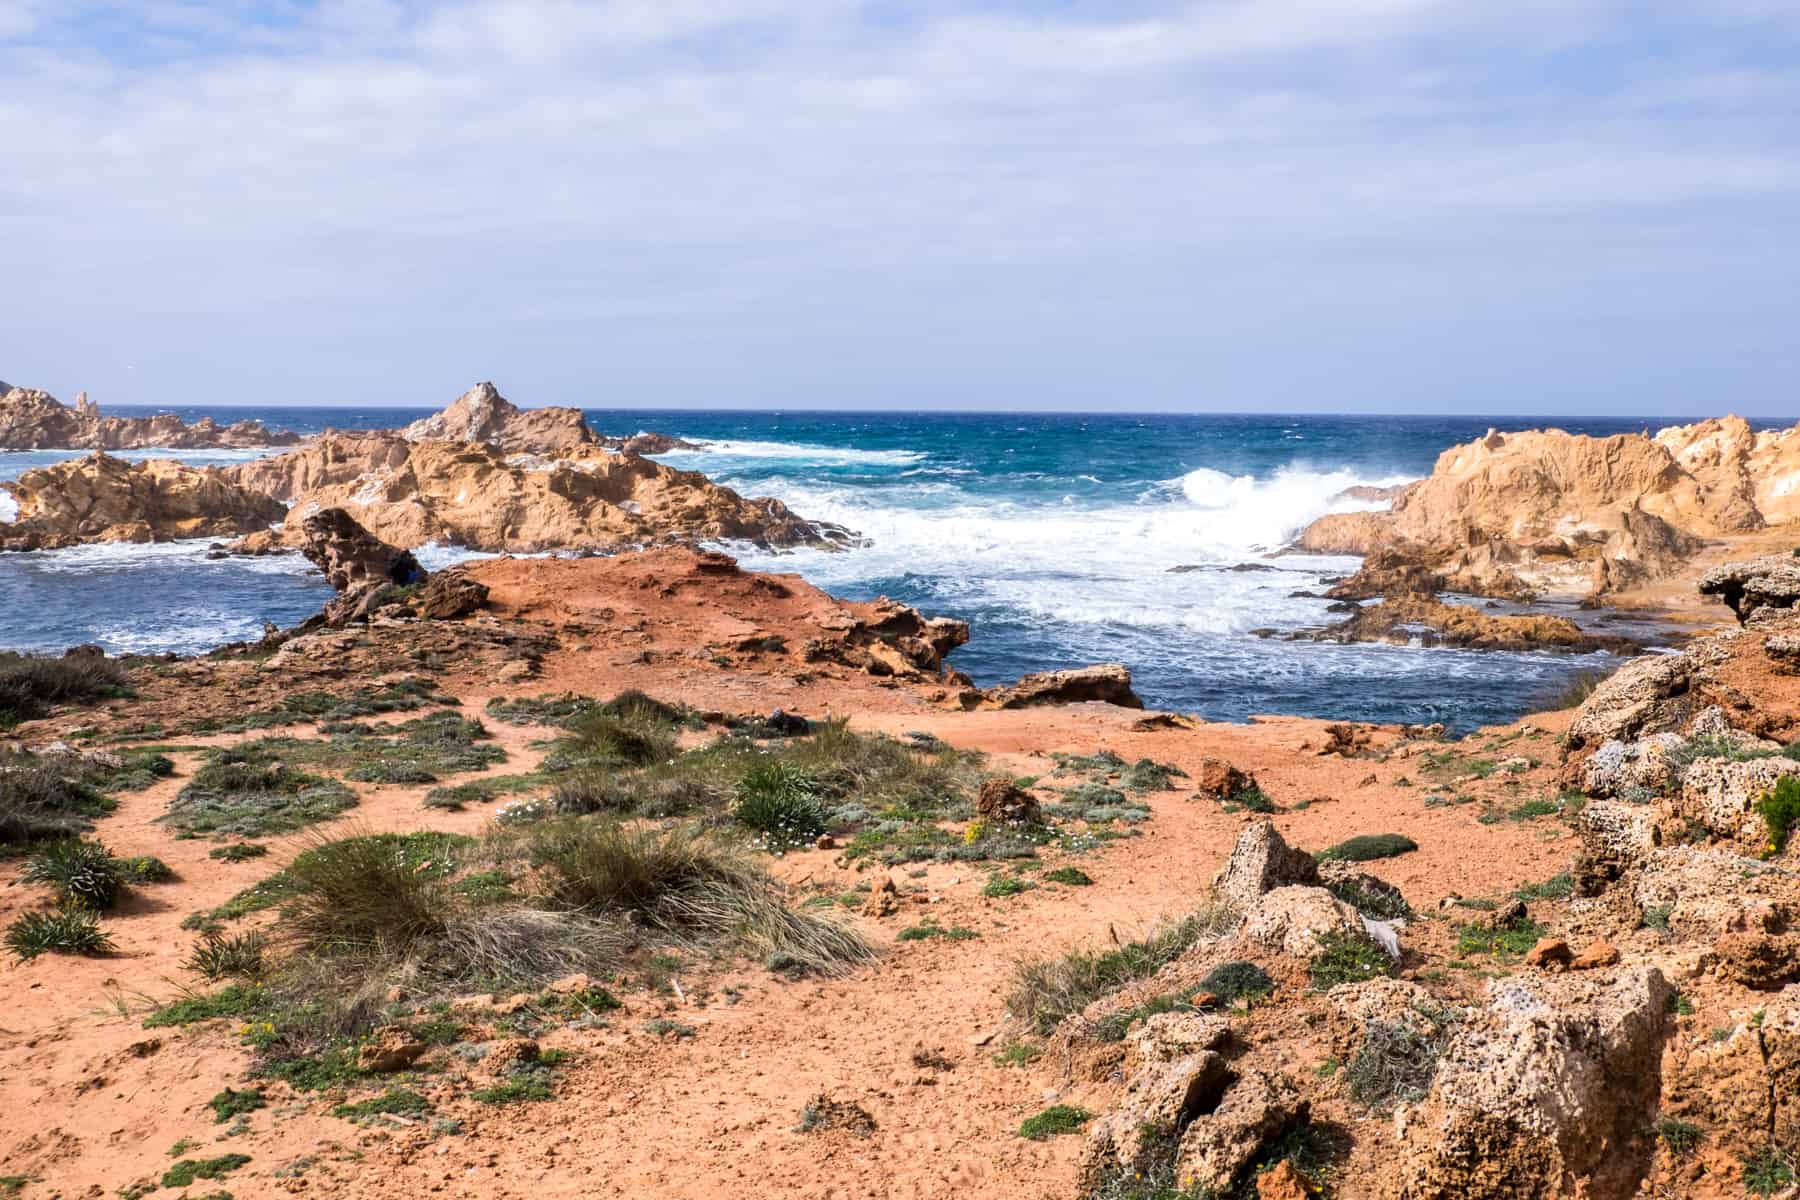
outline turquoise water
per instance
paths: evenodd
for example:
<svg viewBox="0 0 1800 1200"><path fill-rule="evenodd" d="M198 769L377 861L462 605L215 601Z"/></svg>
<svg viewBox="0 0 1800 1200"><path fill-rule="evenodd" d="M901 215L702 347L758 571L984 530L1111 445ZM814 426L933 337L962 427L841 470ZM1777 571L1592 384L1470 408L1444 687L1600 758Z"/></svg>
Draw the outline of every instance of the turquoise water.
<svg viewBox="0 0 1800 1200"><path fill-rule="evenodd" d="M1324 601L1299 595L1355 568L1354 559L1270 555L1313 516L1358 506L1336 498L1349 485L1394 483L1426 474L1440 451L1485 433L1489 418L1439 418L720 412L590 409L590 423L611 434L653 429L708 443L704 450L662 456L749 494L779 496L804 515L862 531L870 544L848 553L735 551L750 568L798 572L831 592L858 599L882 594L972 622L973 638L953 661L984 685L1034 671L1107 660L1127 663L1148 703L1230 720L1261 713L1472 724L1513 717L1556 692L1572 673L1606 665L1606 658L1293 642L1263 636L1327 623ZM318 608L330 591L299 559L207 562L204 543L148 547L110 546L0 557L0 646L50 648L94 640L115 650L195 650L258 634L265 618L288 626ZM400 425L430 410L244 408L176 410L225 422L250 417L301 432ZM0 451L0 478L68 454ZM1560 419L1562 427L1603 435L1642 428L1641 422ZM242 461L248 452L184 452L167 456L195 462ZM440 548L422 554L428 566L455 560L458 552Z"/></svg>

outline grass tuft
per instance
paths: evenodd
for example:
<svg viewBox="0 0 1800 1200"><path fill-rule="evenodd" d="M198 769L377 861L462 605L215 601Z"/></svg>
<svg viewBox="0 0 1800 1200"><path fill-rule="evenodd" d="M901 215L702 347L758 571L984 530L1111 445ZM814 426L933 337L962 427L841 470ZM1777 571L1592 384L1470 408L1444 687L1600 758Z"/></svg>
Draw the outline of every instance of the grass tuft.
<svg viewBox="0 0 1800 1200"><path fill-rule="evenodd" d="M96 956L109 953L115 949L112 938L100 929L94 913L76 909L66 909L58 912L28 912L20 915L8 927L4 939L7 946L19 960L29 960L46 952Z"/></svg>
<svg viewBox="0 0 1800 1200"><path fill-rule="evenodd" d="M1359 835L1319 852L1315 857L1319 862L1334 861L1361 862L1373 861L1397 856L1418 849L1417 843L1404 835L1393 833Z"/></svg>
<svg viewBox="0 0 1800 1200"><path fill-rule="evenodd" d="M1088 1110L1076 1106L1059 1104L1047 1108L1022 1122L1018 1132L1020 1137L1036 1141L1047 1140L1054 1137L1077 1132L1094 1117Z"/></svg>

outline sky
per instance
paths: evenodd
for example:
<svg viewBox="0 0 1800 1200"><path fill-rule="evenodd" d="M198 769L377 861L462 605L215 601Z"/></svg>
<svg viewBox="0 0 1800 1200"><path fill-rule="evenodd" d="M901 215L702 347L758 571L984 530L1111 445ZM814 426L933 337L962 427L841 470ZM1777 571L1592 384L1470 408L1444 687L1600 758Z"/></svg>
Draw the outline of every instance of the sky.
<svg viewBox="0 0 1800 1200"><path fill-rule="evenodd" d="M526 405L1126 410L1800 416L1800 3L1789 0L651 0L0 0L0 379L111 404L441 405L481 378Z"/></svg>

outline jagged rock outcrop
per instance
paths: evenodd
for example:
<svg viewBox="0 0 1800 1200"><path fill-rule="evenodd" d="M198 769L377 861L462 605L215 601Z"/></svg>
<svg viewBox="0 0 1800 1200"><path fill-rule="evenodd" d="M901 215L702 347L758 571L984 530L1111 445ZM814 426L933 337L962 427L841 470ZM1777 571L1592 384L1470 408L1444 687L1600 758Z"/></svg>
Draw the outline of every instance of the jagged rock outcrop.
<svg viewBox="0 0 1800 1200"><path fill-rule="evenodd" d="M263 529L287 516L282 504L232 482L217 469L188 467L165 459L131 463L97 452L90 456L31 470L0 487L18 509L15 519L0 525L0 549L12 551L50 549L97 542L155 542L189 538L232 537Z"/></svg>
<svg viewBox="0 0 1800 1200"><path fill-rule="evenodd" d="M486 443L510 452L550 453L574 446L598 444L599 440L578 408L552 407L522 410L503 397L492 382L481 382L436 414L409 424L401 433L409 441L433 440Z"/></svg>
<svg viewBox="0 0 1800 1200"><path fill-rule="evenodd" d="M1403 1200L1518 1200L1583 1194L1596 1200L1621 1200L1634 1194L1647 1167L1651 1142L1646 1135L1659 1089L1659 1061L1673 988L1655 968L1636 968L1598 979L1595 975L1517 976L1493 982L1488 1006L1465 1020L1444 1051L1428 1098L1408 1120Z"/></svg>
<svg viewBox="0 0 1800 1200"><path fill-rule="evenodd" d="M1141 710L1144 704L1132 689L1130 671L1121 664L1099 664L1080 668L1028 674L1015 683L979 691L967 690L959 700L964 708L1014 709L1034 706L1097 702Z"/></svg>
<svg viewBox="0 0 1800 1200"><path fill-rule="evenodd" d="M426 573L411 553L386 544L373 536L340 507L315 512L301 520L302 553L321 570L332 587L340 593L360 588L372 583L411 586L425 581Z"/></svg>
<svg viewBox="0 0 1800 1200"><path fill-rule="evenodd" d="M299 517L327 508L341 507L380 540L407 549L434 542L488 551L524 553L557 550L608 550L678 541L742 540L769 547L846 545L855 537L838 527L803 520L775 499L746 499L698 474L587 444L571 445L552 454L512 453L488 443L409 439L396 433L327 434L289 453L230 468L231 478L246 487L292 503ZM298 524L291 521L285 544L299 545Z"/></svg>
<svg viewBox="0 0 1800 1200"><path fill-rule="evenodd" d="M87 449L110 450L150 448L194 449L201 448L251 448L292 445L300 441L300 435L286 431L271 431L257 421L245 420L221 427L208 416L190 425L173 413L158 413L143 417L104 417L84 392L77 397L76 407L65 406L45 391L0 385L0 447L12 449Z"/></svg>
<svg viewBox="0 0 1800 1200"><path fill-rule="evenodd" d="M1641 647L1627 637L1590 633L1568 618L1533 614L1496 616L1467 605L1448 604L1417 594L1391 595L1384 601L1364 606L1345 620L1314 633L1315 639L1346 643L1376 641L1403 644L1443 645L1469 649L1519 651L1550 650L1574 653L1605 652L1634 655Z"/></svg>
<svg viewBox="0 0 1800 1200"><path fill-rule="evenodd" d="M1283 887L1316 885L1319 881L1319 867L1312 855L1289 845L1276 829L1272 821L1262 819L1240 834L1225 866L1211 883L1214 895L1222 902L1241 912L1264 894Z"/></svg>
<svg viewBox="0 0 1800 1200"><path fill-rule="evenodd" d="M1430 476L1404 489L1387 513L1338 514L1324 518L1299 536L1298 545L1315 552L1372 554L1389 549L1457 591L1517 598L1529 595L1597 597L1682 571L1705 539L1748 533L1800 516L1800 428L1757 434L1741 418L1729 417L1657 432L1594 438L1553 429L1487 436L1441 454ZM1351 583L1345 594L1384 594L1373 578Z"/></svg>
<svg viewBox="0 0 1800 1200"><path fill-rule="evenodd" d="M1766 556L1755 559L1730 563L1714 568L1703 575L1696 586L1702 595L1716 596L1731 609L1741 623L1747 623L1761 612L1793 609L1800 600L1800 559L1793 556Z"/></svg>

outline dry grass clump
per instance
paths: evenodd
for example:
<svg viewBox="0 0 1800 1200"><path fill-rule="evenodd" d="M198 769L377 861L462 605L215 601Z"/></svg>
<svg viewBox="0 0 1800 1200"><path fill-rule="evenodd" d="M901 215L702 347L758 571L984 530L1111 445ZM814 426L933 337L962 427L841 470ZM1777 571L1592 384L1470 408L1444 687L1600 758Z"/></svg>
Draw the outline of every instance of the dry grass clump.
<svg viewBox="0 0 1800 1200"><path fill-rule="evenodd" d="M81 702L127 694L128 677L122 665L96 652L74 652L54 657L0 651L0 728L7 728L44 715L56 704Z"/></svg>
<svg viewBox="0 0 1800 1200"><path fill-rule="evenodd" d="M658 948L755 955L793 972L829 973L872 957L872 949L856 932L824 916L789 909L785 890L743 849L697 829L629 826L599 817L561 817L519 830L500 828L481 839L437 832L319 835L289 866L257 887L243 909L279 907L267 941L250 946L209 934L190 961L202 974L259 980L270 999L270 1044L282 1056L300 1056L371 1023L393 986L423 998L478 989L525 990L577 972L612 973ZM498 874L509 880L505 887L482 886Z"/></svg>
<svg viewBox="0 0 1800 1200"><path fill-rule="evenodd" d="M0 850L24 846L39 840L74 836L89 827L91 819L111 809L111 802L69 770L69 763L17 750L0 751Z"/></svg>
<svg viewBox="0 0 1800 1200"><path fill-rule="evenodd" d="M1010 1013L1042 1035L1050 1033L1066 1019L1085 1010L1090 1004L1130 983L1153 975L1200 941L1216 937L1236 926L1237 916L1224 908L1209 908L1155 928L1141 940L1123 943L1103 951L1077 949L1061 957L1024 960L1015 969L1007 1006Z"/></svg>

